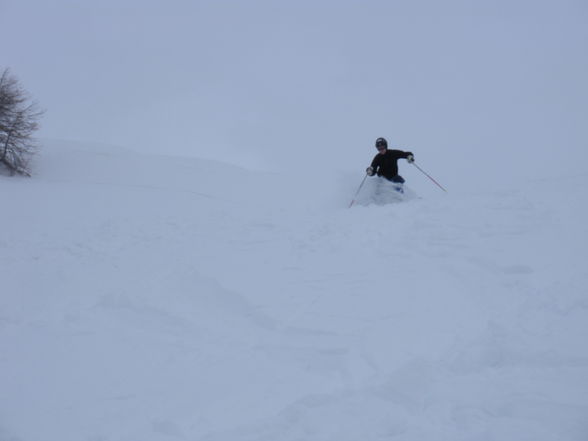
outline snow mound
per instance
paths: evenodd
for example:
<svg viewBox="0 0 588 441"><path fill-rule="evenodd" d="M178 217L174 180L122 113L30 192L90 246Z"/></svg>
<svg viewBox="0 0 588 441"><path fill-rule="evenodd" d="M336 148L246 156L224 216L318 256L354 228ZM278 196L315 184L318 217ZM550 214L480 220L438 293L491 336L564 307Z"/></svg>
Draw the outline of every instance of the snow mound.
<svg viewBox="0 0 588 441"><path fill-rule="evenodd" d="M357 205L385 205L409 201L417 198L416 193L405 184L391 182L382 177L376 177L372 178L368 178L364 184L355 200Z"/></svg>

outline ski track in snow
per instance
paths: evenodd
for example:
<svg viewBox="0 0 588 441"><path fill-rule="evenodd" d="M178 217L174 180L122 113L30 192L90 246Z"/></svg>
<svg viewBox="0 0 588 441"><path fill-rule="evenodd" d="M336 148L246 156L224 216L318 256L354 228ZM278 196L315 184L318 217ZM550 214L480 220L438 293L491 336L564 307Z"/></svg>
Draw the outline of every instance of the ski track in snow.
<svg viewBox="0 0 588 441"><path fill-rule="evenodd" d="M115 150L103 155L89 148L52 146L38 161L39 174L31 179L0 177L4 205L0 243L0 391L0 441L40 441L48 439L105 441L182 439L215 441L374 440L588 440L588 332L586 176L530 182L514 189L474 194L450 194L385 205L360 205L346 209L354 188L332 181L297 181L288 176L248 171L210 161L146 156Z"/></svg>

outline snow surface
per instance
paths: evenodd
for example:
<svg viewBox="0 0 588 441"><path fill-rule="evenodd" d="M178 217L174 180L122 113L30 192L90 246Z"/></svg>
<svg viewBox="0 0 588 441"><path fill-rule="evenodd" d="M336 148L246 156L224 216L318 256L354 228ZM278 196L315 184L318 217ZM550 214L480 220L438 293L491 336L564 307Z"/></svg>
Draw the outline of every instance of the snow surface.
<svg viewBox="0 0 588 441"><path fill-rule="evenodd" d="M0 177L2 206L0 245L0 441L116 441L187 440L220 441L370 440L583 441L588 440L588 274L586 263L588 245L587 174L530 180L518 187L466 193L455 190L387 205L360 205L347 209L362 176L319 177L251 171L215 161L146 155L115 148L56 143L44 146L33 179Z"/></svg>

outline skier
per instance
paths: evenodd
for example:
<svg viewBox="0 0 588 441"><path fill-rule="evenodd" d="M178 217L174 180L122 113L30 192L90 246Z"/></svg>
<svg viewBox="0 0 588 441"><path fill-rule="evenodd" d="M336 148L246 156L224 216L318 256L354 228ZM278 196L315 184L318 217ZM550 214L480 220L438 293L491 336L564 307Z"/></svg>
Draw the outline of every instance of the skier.
<svg viewBox="0 0 588 441"><path fill-rule="evenodd" d="M375 145L378 151L371 164L371 166L366 169L367 176L373 176L375 173L378 176L383 177L392 182L400 184L404 183L405 181L398 173L398 167L397 160L404 157L410 163L414 162L414 156L412 152L407 152L399 150L388 150L387 140L381 137L376 140Z"/></svg>

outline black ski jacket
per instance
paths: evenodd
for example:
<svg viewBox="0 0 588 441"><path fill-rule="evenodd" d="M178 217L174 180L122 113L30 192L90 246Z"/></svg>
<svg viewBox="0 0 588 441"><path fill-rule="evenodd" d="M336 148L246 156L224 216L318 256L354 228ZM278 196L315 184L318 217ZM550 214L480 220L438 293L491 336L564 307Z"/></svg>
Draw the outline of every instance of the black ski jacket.
<svg viewBox="0 0 588 441"><path fill-rule="evenodd" d="M378 153L374 158L371 164L372 167L378 176L383 176L389 180L396 181L398 176L398 170L397 159L406 158L410 155L413 155L412 152L408 152L397 150L391 150L389 149L383 154Z"/></svg>

